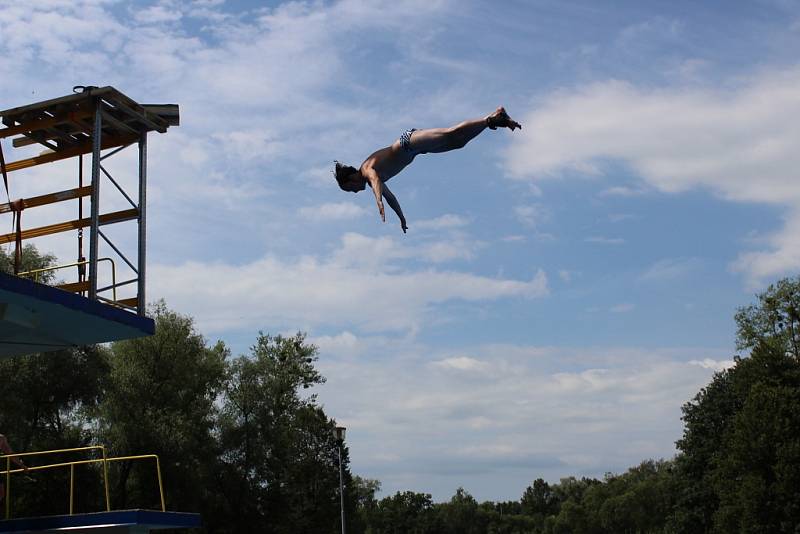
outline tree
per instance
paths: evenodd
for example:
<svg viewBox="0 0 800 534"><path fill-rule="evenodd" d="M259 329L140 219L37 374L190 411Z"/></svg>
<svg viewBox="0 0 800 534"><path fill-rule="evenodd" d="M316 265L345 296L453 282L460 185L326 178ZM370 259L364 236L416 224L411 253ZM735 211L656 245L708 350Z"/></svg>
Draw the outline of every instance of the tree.
<svg viewBox="0 0 800 534"><path fill-rule="evenodd" d="M305 343L305 336L299 333L292 337L259 335L249 357L239 357L231 363L223 401L219 432L222 449L222 468L219 476L223 498L222 508L215 516L230 521L230 532L251 532L256 524L261 532L332 532L339 524L339 491L338 444L333 434L334 424L316 403L316 395L301 396L301 391L323 383L325 379L315 368L317 348ZM352 491L345 491L346 516L351 523L355 520L356 498ZM352 486L347 448L342 446L345 487Z"/></svg>
<svg viewBox="0 0 800 534"><path fill-rule="evenodd" d="M762 532L767 533L796 532L796 526L800 524L800 368L795 366L778 381L762 380L753 385L724 435L712 477L715 491L719 498L719 508L714 515L714 531L719 532ZM782 367L779 362L788 358L774 347L760 345L754 349L749 363L773 367Z"/></svg>
<svg viewBox="0 0 800 534"><path fill-rule="evenodd" d="M532 485L527 487L520 500L523 511L526 515L534 516L538 516L542 518L558 513L558 503L554 493L547 482L540 478L534 481Z"/></svg>
<svg viewBox="0 0 800 534"><path fill-rule="evenodd" d="M485 519L479 512L478 504L472 495L463 488L459 487L449 502L438 505L439 514L444 527L443 532L458 534L482 533L486 531L486 523Z"/></svg>
<svg viewBox="0 0 800 534"><path fill-rule="evenodd" d="M794 393L800 385L800 360L779 345L767 341L756 346L748 358L737 359L734 367L716 374L709 385L683 407L685 426L683 438L676 443L683 454L677 458L683 491L671 522L677 530L691 532L716 530L722 532L733 525L749 525L743 531L783 532L774 528L772 521L787 521L796 516L798 501L797 485L787 485L784 481L798 481L792 462L798 455L798 421ZM746 503L759 503L765 516L749 512Z"/></svg>
<svg viewBox="0 0 800 534"><path fill-rule="evenodd" d="M368 532L376 534L439 534L443 530L438 518L430 494L405 491L381 499L378 503L374 521L369 526Z"/></svg>
<svg viewBox="0 0 800 534"><path fill-rule="evenodd" d="M102 347L85 347L38 354L19 356L0 360L0 374L3 378L3 401L0 405L0 429L8 436L16 452L39 451L80 447L91 444L93 440L84 411L93 408L99 400L107 371L105 352ZM68 471L61 468L34 472L36 483L34 487L26 478L14 477L11 483L14 488L13 510L15 516L48 513L64 513L68 512L69 494ZM79 484L86 489L77 496L76 510L97 511L97 498L100 494L101 484L92 468L76 469ZM61 461L84 459L85 455L69 454L29 458L26 463L34 466Z"/></svg>
<svg viewBox="0 0 800 534"><path fill-rule="evenodd" d="M227 351L221 343L210 347L196 330L192 319L169 310L162 301L149 309L156 322L156 332L153 336L114 342L107 361L110 371L101 402L93 413L98 439L107 444L115 455L155 454L159 455L163 477L169 488L166 497L169 508L176 510L197 511L210 499L208 480L215 466L218 448L212 432L215 425L215 404L223 384ZM158 505L157 483L152 463L125 461L114 465L113 507Z"/></svg>
<svg viewBox="0 0 800 534"><path fill-rule="evenodd" d="M735 317L737 325L737 348L750 351L750 357L736 358L734 367L715 374L710 384L683 407L684 435L676 444L682 453L676 460L682 489L677 506L670 522L675 530L688 532L709 531L717 525L729 525L746 520L752 528L759 521L732 501L734 492L748 488L750 502L762 502L768 487L778 492L759 470L747 472L746 467L755 469L755 465L736 461L731 449L733 443L757 445L767 434L770 447L786 446L783 455L795 445L786 444L787 435L771 431L768 417L753 420L755 424L743 426L743 422L764 406L766 396L772 396L774 402L792 404L792 399L786 397L784 388L796 388L800 383L798 376L800 337L798 311L800 307L800 278L781 280L757 296L757 303L739 309ZM774 461L760 464L764 469L781 471L779 476L787 476L786 464L777 469ZM749 486L741 486L740 481L749 480ZM792 496L784 494L779 498L792 500ZM780 518L784 512L772 510ZM763 452L769 458L769 448Z"/></svg>
<svg viewBox="0 0 800 534"><path fill-rule="evenodd" d="M741 350L751 350L761 343L773 345L783 352L789 353L800 360L800 277L783 279L768 287L766 291L756 296L759 302L739 309L735 316L737 327L737 348Z"/></svg>

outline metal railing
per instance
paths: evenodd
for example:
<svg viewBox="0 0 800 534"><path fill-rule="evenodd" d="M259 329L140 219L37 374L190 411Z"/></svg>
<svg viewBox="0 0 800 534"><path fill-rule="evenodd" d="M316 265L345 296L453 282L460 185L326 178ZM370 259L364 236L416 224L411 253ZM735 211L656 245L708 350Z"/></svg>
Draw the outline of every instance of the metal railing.
<svg viewBox="0 0 800 534"><path fill-rule="evenodd" d="M66 264L20 272L18 276L23 277L31 277L37 283L40 274L67 268L76 267L89 264L89 260L80 261ZM99 258L96 262L107 261L111 263L111 272L112 282L111 286L106 287L99 290L100 291L111 289L113 302L117 300L116 293L117 284L116 281L116 266L114 260L111 258L105 257L107 258Z"/></svg>
<svg viewBox="0 0 800 534"><path fill-rule="evenodd" d="M73 515L74 509L74 478L75 466L99 463L103 463L103 484L105 497L106 511L111 511L108 478L108 463L121 461L155 459L161 508L161 511L165 511L165 502L159 456L153 454L135 455L107 458L105 446L101 445L74 448L18 453L7 455L0 455L0 460L5 459L6 471L0 471L0 475L5 475L5 519L11 519L11 474L16 473L29 472L64 467L70 467L69 515ZM87 459L42 465L16 469L11 469L12 458L39 456L62 453L86 451L100 450L103 458Z"/></svg>

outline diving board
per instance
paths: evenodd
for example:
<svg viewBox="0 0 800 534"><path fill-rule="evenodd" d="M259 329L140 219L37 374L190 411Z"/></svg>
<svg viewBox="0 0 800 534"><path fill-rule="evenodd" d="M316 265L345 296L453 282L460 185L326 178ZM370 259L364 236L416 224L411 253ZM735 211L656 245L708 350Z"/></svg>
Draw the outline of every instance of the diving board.
<svg viewBox="0 0 800 534"><path fill-rule="evenodd" d="M0 521L0 533L30 534L39 533L51 533L58 532L104 534L143 534L158 530L184 528L198 528L202 526L200 515L195 513L169 512L146 510L115 511L68 515L14 519Z"/></svg>
<svg viewBox="0 0 800 534"><path fill-rule="evenodd" d="M127 311L118 307L16 276L0 273L0 357L51 351L60 349L152 335L156 331L153 319Z"/></svg>

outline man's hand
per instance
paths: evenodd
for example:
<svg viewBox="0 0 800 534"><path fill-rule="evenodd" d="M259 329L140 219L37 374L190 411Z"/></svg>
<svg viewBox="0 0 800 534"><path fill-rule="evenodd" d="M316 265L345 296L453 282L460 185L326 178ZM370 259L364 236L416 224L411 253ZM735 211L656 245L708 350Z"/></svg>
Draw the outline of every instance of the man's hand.
<svg viewBox="0 0 800 534"><path fill-rule="evenodd" d="M402 229L405 234L408 228L404 219L402 219L401 222L401 229Z"/></svg>
<svg viewBox="0 0 800 534"><path fill-rule="evenodd" d="M378 194L376 199L380 215L383 222L385 222L385 213L384 204L382 198L380 194Z"/></svg>

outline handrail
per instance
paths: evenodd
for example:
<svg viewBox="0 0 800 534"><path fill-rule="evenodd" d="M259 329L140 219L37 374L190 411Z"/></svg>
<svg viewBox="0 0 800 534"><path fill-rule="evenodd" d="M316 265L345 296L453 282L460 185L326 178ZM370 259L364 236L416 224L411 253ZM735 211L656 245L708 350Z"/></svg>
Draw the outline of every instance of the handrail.
<svg viewBox="0 0 800 534"><path fill-rule="evenodd" d="M10 476L12 472L25 471L22 469L15 471L11 470L11 458L35 456L41 456L60 453L85 451L92 450L101 450L104 463L104 482L106 497L107 511L110 511L110 506L108 484L107 467L105 463L106 458L105 445L94 445L81 447L58 449L53 450L16 453L8 455L0 455L0 460L6 458L6 471L0 471L0 474L6 474L5 495L5 518L10 519L11 486L10 481Z"/></svg>
<svg viewBox="0 0 800 534"><path fill-rule="evenodd" d="M36 269L19 273L19 277L34 275L32 279L38 283L38 275L44 272L52 271L89 264L89 260L80 261L51 267ZM112 289L112 296L114 301L117 301L116 290L117 285L116 282L116 267L113 258L105 257L107 258L99 258L96 262L109 261L112 267L112 284L109 288Z"/></svg>
<svg viewBox="0 0 800 534"><path fill-rule="evenodd" d="M133 455L109 458L105 457L105 447L101 445L80 448L22 453L7 455L0 455L0 459L6 458L6 471L0 471L0 474L6 474L6 519L10 519L10 474L15 473L26 472L25 468L11 469L10 463L12 458L20 456L29 456L50 454L60 452L68 452L92 449L101 449L103 453L103 458L80 460L28 467L27 471L39 471L53 468L64 467L70 467L70 493L69 514L73 515L74 499L74 466L79 465L84 465L103 462L105 495L106 501L106 511L110 511L110 503L108 485L108 476L107 463L112 462L135 460L155 459L159 490L161 510L166 511L159 455L153 454Z"/></svg>

